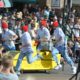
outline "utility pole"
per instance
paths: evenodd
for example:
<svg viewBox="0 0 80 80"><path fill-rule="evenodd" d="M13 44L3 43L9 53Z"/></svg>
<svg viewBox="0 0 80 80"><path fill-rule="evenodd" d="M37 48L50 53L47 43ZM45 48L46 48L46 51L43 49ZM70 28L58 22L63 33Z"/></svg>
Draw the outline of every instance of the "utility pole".
<svg viewBox="0 0 80 80"><path fill-rule="evenodd" d="M68 19L69 17L69 16L71 12L72 4L72 0L67 0L67 7Z"/></svg>

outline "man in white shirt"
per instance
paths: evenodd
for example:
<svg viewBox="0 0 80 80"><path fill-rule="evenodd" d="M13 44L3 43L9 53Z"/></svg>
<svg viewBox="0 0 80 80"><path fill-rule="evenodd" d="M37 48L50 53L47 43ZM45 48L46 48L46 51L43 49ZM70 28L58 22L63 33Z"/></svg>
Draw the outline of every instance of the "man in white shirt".
<svg viewBox="0 0 80 80"><path fill-rule="evenodd" d="M19 56L16 67L15 68L16 71L19 76L20 74L19 70L20 72L20 65L24 57L26 57L29 64L30 64L35 61L42 58L43 57L38 54L34 57L32 57L33 51L32 46L32 42L31 37L28 31L28 26L25 25L22 27L23 33L21 37L21 40L22 46L20 46L21 54L20 52Z"/></svg>
<svg viewBox="0 0 80 80"><path fill-rule="evenodd" d="M59 26L57 21L55 21L54 23L53 21L54 34L53 35L55 38L56 42L55 46L59 51L62 55L63 57L71 67L74 75L76 72L76 67L75 67L73 62L69 56L67 50L68 52L67 47L67 41L66 37L64 33L60 27L57 26Z"/></svg>
<svg viewBox="0 0 80 80"><path fill-rule="evenodd" d="M2 28L3 30L2 35L2 39L1 39L3 43L2 45L3 45L6 50L16 50L16 48L14 42L18 37L14 32L8 29L8 23L4 21L3 23L2 21Z"/></svg>

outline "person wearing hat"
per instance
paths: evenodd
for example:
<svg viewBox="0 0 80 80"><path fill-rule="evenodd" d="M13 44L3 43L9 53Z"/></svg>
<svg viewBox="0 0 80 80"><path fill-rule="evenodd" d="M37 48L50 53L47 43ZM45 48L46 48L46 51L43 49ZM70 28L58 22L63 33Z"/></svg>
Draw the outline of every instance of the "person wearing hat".
<svg viewBox="0 0 80 80"><path fill-rule="evenodd" d="M29 64L30 64L35 61L42 58L38 53L35 57L32 57L33 51L32 46L32 42L31 37L28 31L28 26L27 25L23 25L25 26L21 26L23 27L21 28L23 32L22 36L21 37L21 41L22 45L20 47L21 53L19 55L16 67L15 68L17 75L20 75L20 65L24 57L26 57Z"/></svg>
<svg viewBox="0 0 80 80"><path fill-rule="evenodd" d="M3 45L6 50L16 50L16 48L14 42L18 37L14 32L8 29L8 23L4 21L3 23L2 21L2 28L3 30L2 35L2 39L1 39L3 43L2 45Z"/></svg>
<svg viewBox="0 0 80 80"><path fill-rule="evenodd" d="M67 40L65 35L63 31L59 26L58 22L56 21L54 21L53 24L54 31L53 35L55 38L56 42L55 46L59 51L63 57L71 67L73 73L71 74L75 74L76 72L76 67L74 66L74 62L72 60L69 56L67 50L68 52L67 47Z"/></svg>
<svg viewBox="0 0 80 80"><path fill-rule="evenodd" d="M40 25L40 26L38 30L37 31L37 37L36 42L39 43L37 47L37 51L38 53L42 50L46 50L44 51L48 50L51 51L52 56L52 60L54 60L57 64L58 66L55 67L56 70L60 69L62 67L60 63L60 61L58 61L57 55L59 52L52 44L51 40L50 36L51 38L49 30L45 27L43 22L41 20Z"/></svg>

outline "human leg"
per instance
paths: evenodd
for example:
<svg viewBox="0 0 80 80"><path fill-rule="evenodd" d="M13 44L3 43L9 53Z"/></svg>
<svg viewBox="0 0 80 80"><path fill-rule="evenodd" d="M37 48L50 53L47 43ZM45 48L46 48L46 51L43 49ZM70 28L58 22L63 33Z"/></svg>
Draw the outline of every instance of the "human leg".
<svg viewBox="0 0 80 80"><path fill-rule="evenodd" d="M60 64L59 60L58 62L57 54L60 52L55 48L53 48L51 52L52 52L52 57L57 64Z"/></svg>
<svg viewBox="0 0 80 80"><path fill-rule="evenodd" d="M17 63L15 69L16 71L20 71L20 65L22 61L25 56L25 54L21 52L19 55Z"/></svg>
<svg viewBox="0 0 80 80"><path fill-rule="evenodd" d="M69 65L70 65L74 75L76 72L76 67L74 66L74 62L72 60L69 56L68 54L67 47L66 49L64 45L58 47L57 48L62 55L63 57Z"/></svg>
<svg viewBox="0 0 80 80"><path fill-rule="evenodd" d="M34 54L32 52L28 52L27 54L26 52L26 57L29 64L30 64L35 61L41 58L40 57L39 55L35 55L33 58L32 54Z"/></svg>
<svg viewBox="0 0 80 80"><path fill-rule="evenodd" d="M2 46L7 50L11 50L9 51L16 50L15 45L14 47L12 46L8 46L7 44L3 43Z"/></svg>
<svg viewBox="0 0 80 80"><path fill-rule="evenodd" d="M53 60L57 63L57 66L54 68L57 70L61 68L62 66L60 63L60 62L57 57L57 54L60 52L55 48L53 48L52 51L52 56Z"/></svg>

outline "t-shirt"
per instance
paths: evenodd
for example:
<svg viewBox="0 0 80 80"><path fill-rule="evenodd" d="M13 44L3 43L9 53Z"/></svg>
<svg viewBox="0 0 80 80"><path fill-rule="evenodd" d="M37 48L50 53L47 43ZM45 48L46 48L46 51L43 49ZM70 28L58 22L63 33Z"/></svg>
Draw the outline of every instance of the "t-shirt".
<svg viewBox="0 0 80 80"><path fill-rule="evenodd" d="M54 34L53 34L56 40L57 41L58 41L56 44L56 46L60 46L64 44L65 42L65 35L61 28L57 27L59 28L57 28L54 30ZM58 39L62 38L61 39L61 40Z"/></svg>
<svg viewBox="0 0 80 80"><path fill-rule="evenodd" d="M11 74L13 73L8 74L0 73L0 80L19 80L18 76L15 74Z"/></svg>
<svg viewBox="0 0 80 80"><path fill-rule="evenodd" d="M46 38L47 41L50 41L50 34L49 30L45 27L41 28L43 29L39 28L37 32L37 37L38 39L42 39ZM45 45L47 43L45 42L40 42L41 45Z"/></svg>
<svg viewBox="0 0 80 80"><path fill-rule="evenodd" d="M32 42L30 34L28 32L24 32L21 37L21 42L23 46L26 45L26 46L21 49L21 50L23 53L28 52L32 52L33 51L32 46ZM28 44L29 45L27 45L27 44Z"/></svg>
<svg viewBox="0 0 80 80"><path fill-rule="evenodd" d="M4 43L8 46L11 47L15 47L14 41L10 40L13 39L13 36L16 35L14 32L8 29L3 33L2 34L2 38L6 40L5 41Z"/></svg>

